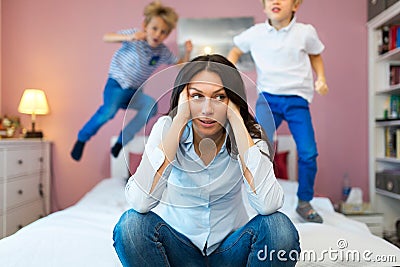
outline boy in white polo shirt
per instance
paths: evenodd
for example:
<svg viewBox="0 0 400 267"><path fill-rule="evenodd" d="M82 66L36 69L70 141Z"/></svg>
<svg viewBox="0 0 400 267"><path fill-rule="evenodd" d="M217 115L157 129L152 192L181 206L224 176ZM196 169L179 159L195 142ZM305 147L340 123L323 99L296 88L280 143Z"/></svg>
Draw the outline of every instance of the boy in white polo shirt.
<svg viewBox="0 0 400 267"><path fill-rule="evenodd" d="M297 195L299 200L296 211L305 221L321 223L324 221L310 204L314 194L314 183L317 170L316 158L318 154L309 107L313 97L314 89L321 95L325 95L328 91L321 54L324 49L324 45L319 39L315 28L311 25L296 22L295 14L303 0L262 0L264 11L268 18L266 22L255 25L234 37L234 46L227 57L235 64L242 54L250 52L256 65L257 77L257 87L261 92L256 104L256 118L265 130L269 138L273 140L274 133L284 119L286 120L296 143L298 154L298 179L299 185ZM314 86L312 70L316 73L316 80ZM272 112L274 122L266 115Z"/></svg>

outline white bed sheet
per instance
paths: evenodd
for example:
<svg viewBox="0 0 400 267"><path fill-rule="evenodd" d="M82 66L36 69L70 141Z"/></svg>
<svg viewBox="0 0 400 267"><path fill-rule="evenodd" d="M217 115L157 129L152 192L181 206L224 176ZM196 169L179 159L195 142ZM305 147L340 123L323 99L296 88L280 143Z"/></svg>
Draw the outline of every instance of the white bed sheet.
<svg viewBox="0 0 400 267"><path fill-rule="evenodd" d="M25 267L30 266L50 267L90 266L103 267L121 266L112 244L112 231L121 214L128 208L124 194L124 179L110 178L102 181L89 192L75 205L62 211L56 212L25 227L13 235L0 240L0 266L13 267ZM334 212L332 205L327 198L315 198L312 202L324 218L324 224L301 223L294 211L296 200L295 193L297 189L297 183L280 180L285 192L285 203L282 211L292 218L299 232L302 250L314 253L319 259L323 254L323 250L338 250L337 240L345 240L348 244L348 249L362 251L371 250L373 256L380 255L393 255L397 257L397 263L387 264L379 264L375 262L351 262L336 260L327 254L322 261L312 258L301 261L296 266L394 266L400 264L400 250L382 239L372 235L364 224L350 220L342 215Z"/></svg>

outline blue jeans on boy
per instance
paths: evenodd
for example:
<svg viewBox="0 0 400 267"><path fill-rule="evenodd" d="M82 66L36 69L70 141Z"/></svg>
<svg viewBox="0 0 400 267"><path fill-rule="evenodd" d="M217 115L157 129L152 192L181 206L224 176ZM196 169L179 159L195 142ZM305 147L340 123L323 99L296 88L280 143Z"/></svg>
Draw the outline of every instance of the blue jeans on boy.
<svg viewBox="0 0 400 267"><path fill-rule="evenodd" d="M299 236L295 227L288 217L279 211L269 215L257 215L245 225L235 231L225 238L218 248L208 256L204 256L200 250L185 236L178 232L152 211L142 214L130 209L123 214L114 229L114 247L123 266L177 266L181 267L186 266L194 267L201 266L239 266L294 266L300 254Z"/></svg>
<svg viewBox="0 0 400 267"><path fill-rule="evenodd" d="M84 142L88 141L104 124L115 116L119 109L133 109L137 111L136 115L125 127L120 133L117 142L124 145L134 138L135 134L143 127L148 120L156 114L157 110L157 104L153 98L143 93L142 90L130 89L122 89L118 82L110 77L106 84L103 94L103 104L83 127L78 134L78 140Z"/></svg>
<svg viewBox="0 0 400 267"><path fill-rule="evenodd" d="M298 181L299 185L297 195L300 200L309 201L313 198L314 192L314 183L317 170L317 164L316 159L318 155L310 111L308 102L303 97L292 95L275 95L263 92L257 99L256 108L256 116L257 120L267 133L268 137L271 141L275 131L284 120L288 122L288 126L296 144L298 156ZM275 124L268 120L269 116L263 116L263 114L269 114L272 112Z"/></svg>

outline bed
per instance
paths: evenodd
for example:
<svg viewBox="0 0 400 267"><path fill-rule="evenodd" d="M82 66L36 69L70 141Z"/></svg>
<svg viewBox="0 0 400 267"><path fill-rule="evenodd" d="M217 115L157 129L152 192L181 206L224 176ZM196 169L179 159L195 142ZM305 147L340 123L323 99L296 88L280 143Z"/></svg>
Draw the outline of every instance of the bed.
<svg viewBox="0 0 400 267"><path fill-rule="evenodd" d="M103 267L121 266L112 244L112 230L120 216L128 208L124 194L124 187L126 180L128 162L132 163L127 156L138 155L143 148L144 139L136 138L118 158L111 161L112 178L105 178L72 207L51 214L27 226L10 236L0 240L0 266L10 267L17 266L25 267L30 266L50 267L77 266L90 266ZM366 225L349 219L340 214L335 212L329 199L318 197L313 199L313 204L324 218L324 224L302 223L295 213L297 181L278 179L285 192L285 203L281 210L291 218L299 232L302 251L299 262L296 266L395 266L400 264L400 249L380 238L371 234ZM294 150L294 145L290 143L281 146ZM378 263L375 259L387 263Z"/></svg>

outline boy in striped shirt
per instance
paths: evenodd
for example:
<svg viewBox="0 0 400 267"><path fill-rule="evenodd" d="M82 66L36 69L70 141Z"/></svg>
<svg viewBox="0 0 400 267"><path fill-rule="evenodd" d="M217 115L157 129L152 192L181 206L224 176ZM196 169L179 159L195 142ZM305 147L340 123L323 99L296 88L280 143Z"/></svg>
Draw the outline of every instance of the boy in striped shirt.
<svg viewBox="0 0 400 267"><path fill-rule="evenodd" d="M145 7L144 12L143 30L133 29L122 30L115 33L109 33L104 35L104 41L109 42L122 42L122 46L114 55L110 64L109 75L103 94L103 104L83 127L79 132L77 140L71 152L71 156L74 160L79 161L82 155L85 144L104 124L115 116L119 109L124 109L131 108L137 111L136 115L125 127L120 133L117 141L111 150L112 156L117 157L123 146L133 139L135 135L157 111L157 104L153 98L143 93L139 88L153 73L160 65L165 64L169 65L182 63L188 61L192 48L192 44L190 40L185 43L185 54L180 60L162 43L175 27L178 20L178 15L172 8L162 5L159 1L155 1ZM130 102L133 96L135 96L131 104Z"/></svg>

